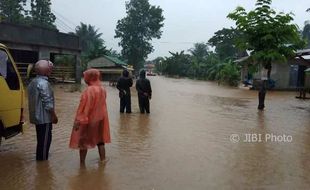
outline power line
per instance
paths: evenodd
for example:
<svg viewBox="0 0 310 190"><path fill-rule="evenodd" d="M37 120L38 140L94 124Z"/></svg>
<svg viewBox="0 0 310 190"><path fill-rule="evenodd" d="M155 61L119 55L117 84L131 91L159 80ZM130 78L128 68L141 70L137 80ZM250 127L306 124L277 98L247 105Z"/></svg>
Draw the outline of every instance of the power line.
<svg viewBox="0 0 310 190"><path fill-rule="evenodd" d="M62 19L59 17L66 18L62 16L53 10L51 11L55 14L56 18L56 24L58 20L58 25L61 25L62 30L66 31L67 32L74 32L75 30L76 25L75 27L74 25L74 28L70 26ZM66 20L68 21L72 23L74 22L72 22L67 19Z"/></svg>
<svg viewBox="0 0 310 190"><path fill-rule="evenodd" d="M54 10L52 10L53 13L57 15L59 15L57 16L62 18L60 19L62 19L70 24L71 24L71 27L72 25L74 29L78 24L77 24L64 16L58 12Z"/></svg>
<svg viewBox="0 0 310 190"><path fill-rule="evenodd" d="M72 31L72 32L76 30L74 29L66 24L66 23L57 17L56 16L56 21L57 19L59 23L60 23L66 28L70 31Z"/></svg>
<svg viewBox="0 0 310 190"><path fill-rule="evenodd" d="M60 22L59 21L57 18L55 22L58 28L67 33L71 32L69 31L71 30L67 30L69 29L67 28Z"/></svg>

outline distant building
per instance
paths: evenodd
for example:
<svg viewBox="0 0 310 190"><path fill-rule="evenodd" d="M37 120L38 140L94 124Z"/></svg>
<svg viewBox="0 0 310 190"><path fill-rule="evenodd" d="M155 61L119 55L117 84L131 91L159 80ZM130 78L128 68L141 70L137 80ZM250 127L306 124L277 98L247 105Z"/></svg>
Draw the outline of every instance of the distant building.
<svg viewBox="0 0 310 190"><path fill-rule="evenodd" d="M115 57L109 56L102 56L104 57L97 58L88 62L87 66L88 70L89 68L93 68L98 69L101 73L103 82L104 81L116 81L121 75L124 69L128 69L129 71L133 71L133 69L132 68L128 66L128 64Z"/></svg>
<svg viewBox="0 0 310 190"><path fill-rule="evenodd" d="M275 81L275 85L274 89L283 90L292 90L301 87L305 86L306 75L305 71L310 67L310 49L303 49L305 50L300 50L296 52L296 56L290 60L286 63L278 64L272 64L271 79ZM234 61L238 64L242 65L241 78L242 81L246 80L248 76L249 70L249 65L253 64L248 59L248 57L244 57ZM253 88L257 87L255 81L261 80L261 69L253 75Z"/></svg>
<svg viewBox="0 0 310 190"><path fill-rule="evenodd" d="M153 74L155 70L155 64L151 61L149 61L145 63L144 68L148 74Z"/></svg>
<svg viewBox="0 0 310 190"><path fill-rule="evenodd" d="M80 83L81 75L81 58L80 60L81 50L79 37L71 34L62 33L55 29L49 29L41 27L33 26L27 26L8 23L0 22L0 42L7 46L16 63L22 77L25 78L27 73L28 66L35 63L40 59L46 59L50 60L54 63L55 56L62 55L71 55L74 57L74 61L71 66L65 67L56 67L51 77L58 78L65 78L65 76L73 76L70 78Z"/></svg>

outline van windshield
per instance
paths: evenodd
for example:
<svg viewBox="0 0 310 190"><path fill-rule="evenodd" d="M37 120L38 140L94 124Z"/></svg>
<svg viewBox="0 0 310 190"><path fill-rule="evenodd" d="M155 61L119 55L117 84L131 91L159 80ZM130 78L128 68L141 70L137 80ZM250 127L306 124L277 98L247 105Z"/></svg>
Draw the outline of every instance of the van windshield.
<svg viewBox="0 0 310 190"><path fill-rule="evenodd" d="M1 76L6 80L8 87L12 90L19 90L20 88L19 80L16 72L12 62L11 61L8 55L5 50L0 49L0 76Z"/></svg>

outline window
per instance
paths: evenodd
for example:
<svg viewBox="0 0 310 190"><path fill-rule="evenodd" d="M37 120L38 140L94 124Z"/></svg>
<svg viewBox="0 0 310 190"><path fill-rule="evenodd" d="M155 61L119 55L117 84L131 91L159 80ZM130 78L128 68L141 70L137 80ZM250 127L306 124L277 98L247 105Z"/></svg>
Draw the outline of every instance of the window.
<svg viewBox="0 0 310 190"><path fill-rule="evenodd" d="M12 62L9 57L5 50L0 49L0 77L2 77L6 80L8 87L12 90L19 90L20 88L19 80L15 69Z"/></svg>

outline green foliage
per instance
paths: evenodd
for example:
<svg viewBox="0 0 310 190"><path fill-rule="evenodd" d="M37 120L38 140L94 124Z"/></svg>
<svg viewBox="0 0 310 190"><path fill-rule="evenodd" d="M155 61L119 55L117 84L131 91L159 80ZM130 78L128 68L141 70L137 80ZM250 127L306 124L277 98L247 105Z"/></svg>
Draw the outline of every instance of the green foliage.
<svg viewBox="0 0 310 190"><path fill-rule="evenodd" d="M305 39L307 43L307 47L310 48L310 22L308 21L309 22L305 22L305 25L303 30L302 33L303 38Z"/></svg>
<svg viewBox="0 0 310 190"><path fill-rule="evenodd" d="M86 69L87 63L91 60L108 54L109 52L106 48L104 44L104 40L101 38L102 34L97 31L99 30L94 27L96 26L89 25L82 23L80 23L80 25L76 27L75 35L79 36L82 50L82 64L84 69Z"/></svg>
<svg viewBox="0 0 310 190"><path fill-rule="evenodd" d="M31 18L31 23L38 26L50 28L56 28L55 24L56 17L51 11L51 0L31 0L31 8L30 12Z"/></svg>
<svg viewBox="0 0 310 190"><path fill-rule="evenodd" d="M55 15L51 12L51 1L49 0L31 0L31 9L30 11L25 9L27 1L28 0L1 0L0 3L0 22L3 21L18 24L34 25L49 28L55 29L56 27L54 23L56 19Z"/></svg>
<svg viewBox="0 0 310 190"><path fill-rule="evenodd" d="M239 47L243 49L251 50L251 60L262 64L271 71L271 63L284 62L290 57L294 56L296 49L303 47L304 43L299 34L297 25L292 24L293 18L293 14L277 13L270 7L273 0L257 0L256 8L248 13L243 7L237 7L235 11L229 14L228 17L236 22L237 30L241 31L243 35L240 41Z"/></svg>
<svg viewBox="0 0 310 190"><path fill-rule="evenodd" d="M219 73L218 78L219 82L232 86L238 86L240 79L240 74L239 69L237 65L231 61L230 61L226 63L225 63L221 69L220 69L218 73Z"/></svg>
<svg viewBox="0 0 310 190"><path fill-rule="evenodd" d="M108 55L112 57L115 57L123 61L125 61L122 56L118 51L111 49L108 51Z"/></svg>
<svg viewBox="0 0 310 190"><path fill-rule="evenodd" d="M184 51L179 52L175 53L169 53L172 55L169 57L154 59L156 71L169 76L176 76L187 77L195 79L204 80L219 81L220 83L235 86L239 84L240 77L240 73L239 69L236 64L232 63L229 59L225 61L220 60L217 54L208 51L208 48L200 48L204 46L196 45L190 51L192 55L185 54ZM203 51L195 51L197 50L205 50Z"/></svg>
<svg viewBox="0 0 310 190"><path fill-rule="evenodd" d="M1 0L0 3L0 22L3 21L13 23L21 23L23 22L25 10L24 10L23 6L25 6L26 2L26 0Z"/></svg>
<svg viewBox="0 0 310 190"><path fill-rule="evenodd" d="M163 73L164 69L164 67L163 63L165 59L162 57L157 57L157 58L153 60L153 62L155 65L155 71L158 73Z"/></svg>
<svg viewBox="0 0 310 190"><path fill-rule="evenodd" d="M184 53L184 51L183 51L175 53L169 52L171 55L170 57L166 57L163 62L163 73L168 75L171 76L186 76L187 70L189 68L190 62L190 56Z"/></svg>
<svg viewBox="0 0 310 190"><path fill-rule="evenodd" d="M75 62L75 57L72 55L58 55L56 56L55 57L54 63L57 67L58 65L61 66L73 66L73 65Z"/></svg>
<svg viewBox="0 0 310 190"><path fill-rule="evenodd" d="M200 59L201 60L206 58L209 54L209 48L207 44L205 43L195 43L193 49L192 47L189 51L192 55L198 59Z"/></svg>
<svg viewBox="0 0 310 190"><path fill-rule="evenodd" d="M121 40L119 44L122 48L122 56L128 60L128 64L133 65L136 71L140 69L143 65L144 60L146 59L148 54L149 54L153 51L153 47L150 43L153 38L159 39L161 37L162 33L161 29L163 25L164 18L162 14L163 10L159 7L154 6L150 5L149 0L131 0L126 3L126 10L127 16L117 22L115 33L116 33L115 38L119 38Z"/></svg>
<svg viewBox="0 0 310 190"><path fill-rule="evenodd" d="M224 28L221 30L217 31L211 39L210 38L208 42L211 46L215 47L215 52L217 53L221 60L224 60L228 58L236 58L239 51L239 50L236 46L237 42L238 43L237 39L241 36L241 32L236 29L232 28Z"/></svg>

